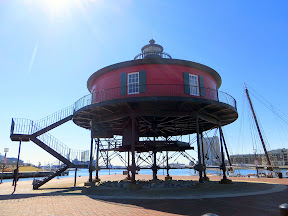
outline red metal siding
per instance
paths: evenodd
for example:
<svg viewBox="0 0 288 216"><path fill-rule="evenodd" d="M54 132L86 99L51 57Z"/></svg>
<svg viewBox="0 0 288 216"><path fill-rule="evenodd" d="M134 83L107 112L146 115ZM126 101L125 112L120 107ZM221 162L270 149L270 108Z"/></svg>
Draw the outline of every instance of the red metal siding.
<svg viewBox="0 0 288 216"><path fill-rule="evenodd" d="M151 64L149 65L141 65L125 67L110 71L96 78L93 83L91 91L96 92L103 90L120 87L120 77L121 73L137 72L141 70L146 70L146 75L147 79L146 81L147 87L152 84L163 85L171 84L176 85L184 85L183 76L183 72L188 72L192 74L198 75L202 75L204 78L204 87L211 89L216 89L216 82L211 75L206 73L203 71L193 68L185 66L180 65L162 64ZM152 95L154 94L147 89Z"/></svg>

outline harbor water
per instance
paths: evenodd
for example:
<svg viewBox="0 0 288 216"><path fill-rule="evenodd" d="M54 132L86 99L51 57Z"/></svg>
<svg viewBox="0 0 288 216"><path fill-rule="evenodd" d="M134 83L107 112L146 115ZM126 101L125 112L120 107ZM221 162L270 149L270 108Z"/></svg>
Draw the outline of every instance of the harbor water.
<svg viewBox="0 0 288 216"><path fill-rule="evenodd" d="M189 176L198 175L198 173L193 169L170 169L169 172L170 176ZM248 169L234 169L234 176L238 175L239 176L247 176L252 174L256 175L256 170ZM105 169L103 169L99 171L100 179L102 175L124 174L123 173L124 169L109 169L111 170ZM89 174L88 169L81 169L77 171L77 177L89 176ZM217 175L222 175L222 171L219 169L207 169L206 173L208 174ZM138 173L138 174L151 175L151 179L152 177L152 170L148 169L141 169ZM58 178L66 178L73 177L75 176L75 172L72 168L67 176L61 176ZM158 175L166 175L166 170L162 169L158 170ZM288 170L280 170L281 173L282 171L283 178L288 178L287 174ZM26 181L33 180L33 178L20 178L19 181ZM3 182L12 182L12 179L3 179ZM93 172L93 176L95 176L95 172ZM269 172L265 170L266 174ZM57 178L59 177L54 177Z"/></svg>

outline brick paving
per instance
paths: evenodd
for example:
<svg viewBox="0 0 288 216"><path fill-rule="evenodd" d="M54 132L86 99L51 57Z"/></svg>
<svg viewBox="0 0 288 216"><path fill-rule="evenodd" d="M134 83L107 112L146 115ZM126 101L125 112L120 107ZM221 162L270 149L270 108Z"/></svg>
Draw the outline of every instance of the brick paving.
<svg viewBox="0 0 288 216"><path fill-rule="evenodd" d="M219 198L181 199L163 199L159 200L151 199L123 199L119 198L107 199L100 199L92 195L86 195L80 192L84 182L87 181L87 177L81 177L77 179L77 187L73 189L73 179L69 178L64 179L53 179L39 190L33 191L31 181L22 181L18 182L16 193L12 195L13 187L7 182L0 185L0 216L19 215L78 215L135 215L139 216L146 215L169 215L201 215L205 213L210 212L220 215L280 215L278 206L283 203L288 203L288 189L279 192L259 195ZM234 181L247 181L256 182L260 181L272 184L277 184L288 185L288 179L282 179L230 178ZM109 176L101 176L101 180L118 180L123 179L123 175L113 175ZM197 177L191 176L174 176L173 179L193 180L197 180ZM142 175L137 178L144 179L149 179L151 176ZM211 177L211 180L219 180L219 177ZM163 176L158 177L163 179Z"/></svg>

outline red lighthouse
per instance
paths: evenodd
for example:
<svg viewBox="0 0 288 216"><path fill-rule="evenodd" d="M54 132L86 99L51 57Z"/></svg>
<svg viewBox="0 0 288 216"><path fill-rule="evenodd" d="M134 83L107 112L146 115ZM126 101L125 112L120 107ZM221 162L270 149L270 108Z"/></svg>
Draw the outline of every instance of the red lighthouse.
<svg viewBox="0 0 288 216"><path fill-rule="evenodd" d="M214 69L201 64L184 60L174 59L168 54L163 51L163 46L157 45L153 39L141 49L141 53L134 58L134 60L122 62L105 67L92 74L88 80L87 87L91 94L82 98L75 103L75 109L73 120L76 124L92 131L93 138L111 138L116 135L122 136L122 144L114 147L115 151L132 152L131 170L132 174L132 182L135 181L135 174L137 167L135 163L135 152L152 152L154 156L153 171L153 179L157 178L156 153L164 151L184 151L192 148L189 144L177 141L171 141L174 136L184 135L196 133L198 142L198 164L196 168L200 173L200 181L202 181L202 171L206 169L201 162L200 143L200 135L204 131L228 124L236 120L238 116L235 99L226 93L218 91L221 84L221 77Z"/></svg>
<svg viewBox="0 0 288 216"><path fill-rule="evenodd" d="M177 137L196 133L197 141L198 162L193 168L199 172L199 181L203 182L203 171L205 176L205 169L203 148L202 133L210 129L219 128L222 158L221 167L223 171L223 180L226 181L224 155L224 150L226 146L221 127L235 121L238 117L235 98L226 93L219 91L221 84L221 77L216 71L205 65L185 60L173 59L169 54L165 53L163 47L152 40L141 49L141 53L132 60L118 63L105 67L92 74L88 80L87 85L90 94L78 100L75 104L37 121L33 121L25 119L12 119L10 138L14 141L32 141L61 161L66 165L33 186L35 190L57 175L70 167L74 168L87 167L84 163L88 151L75 151L66 146L47 132L71 120L77 125L91 131L91 143L89 173L89 182L92 182L92 172L96 169L96 176L98 180L99 162L99 154L106 152L106 162L108 168L109 152L116 152L121 158L124 153L128 158L125 162L128 171L132 173L131 183L135 183L135 175L137 170L144 168L140 163L150 161L146 167L153 170L153 179L157 179L157 170L161 167L167 170L167 178L169 178L169 152L178 152L187 157L185 150L193 149L190 142L184 142ZM97 146L96 157L96 166L93 165L93 152L94 140ZM162 154L166 151L166 156L157 161L157 155ZM104 142L108 143L106 147L100 143Z"/></svg>

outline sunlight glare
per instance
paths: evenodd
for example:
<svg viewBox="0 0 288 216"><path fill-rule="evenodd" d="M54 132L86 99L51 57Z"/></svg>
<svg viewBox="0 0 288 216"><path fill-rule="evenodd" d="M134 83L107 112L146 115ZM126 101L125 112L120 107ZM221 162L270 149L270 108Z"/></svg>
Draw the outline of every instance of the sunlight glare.
<svg viewBox="0 0 288 216"><path fill-rule="evenodd" d="M75 1L71 0L44 0L42 1L41 1L43 9L46 10L51 17L51 18L55 18L63 15L66 14L66 15L70 13L70 9L72 9Z"/></svg>

